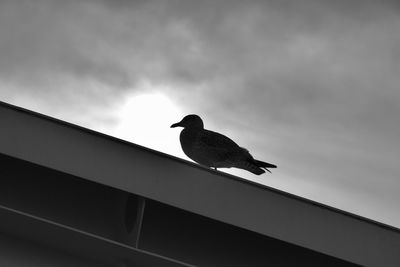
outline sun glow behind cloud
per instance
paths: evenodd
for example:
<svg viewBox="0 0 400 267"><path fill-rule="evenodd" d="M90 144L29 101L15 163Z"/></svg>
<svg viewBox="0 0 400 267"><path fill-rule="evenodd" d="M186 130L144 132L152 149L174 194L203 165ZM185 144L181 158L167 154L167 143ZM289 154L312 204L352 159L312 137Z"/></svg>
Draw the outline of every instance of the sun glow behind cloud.
<svg viewBox="0 0 400 267"><path fill-rule="evenodd" d="M118 122L112 133L113 136L150 148L180 157L184 157L179 144L178 133L170 129L171 124L180 120L183 116L182 111L164 94L159 92L165 91L165 86L159 86L151 85L143 82L142 86L149 90L142 90L147 93L133 94L127 96L124 104L116 111L116 115Z"/></svg>

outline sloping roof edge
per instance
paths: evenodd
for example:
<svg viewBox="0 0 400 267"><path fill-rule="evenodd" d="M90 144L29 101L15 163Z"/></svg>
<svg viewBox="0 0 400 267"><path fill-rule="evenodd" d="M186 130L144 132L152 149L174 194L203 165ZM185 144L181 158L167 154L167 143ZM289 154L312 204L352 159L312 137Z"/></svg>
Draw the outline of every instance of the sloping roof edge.
<svg viewBox="0 0 400 267"><path fill-rule="evenodd" d="M187 161L91 130L15 106L0 101L0 120L3 126L0 132L0 153L64 172L150 198L179 208L298 245L362 265L379 266L384 262L386 266L397 266L400 262L400 230L396 228L275 189L231 175L207 169Z"/></svg>

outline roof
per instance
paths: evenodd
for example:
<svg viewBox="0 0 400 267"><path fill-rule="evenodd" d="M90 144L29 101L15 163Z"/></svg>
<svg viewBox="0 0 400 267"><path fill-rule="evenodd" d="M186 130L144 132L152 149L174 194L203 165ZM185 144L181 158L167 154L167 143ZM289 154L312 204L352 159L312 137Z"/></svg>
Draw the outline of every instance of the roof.
<svg viewBox="0 0 400 267"><path fill-rule="evenodd" d="M371 266L380 266L384 261L386 266L398 266L400 262L400 230L396 228L321 204L231 175L211 170L181 159L94 131L5 103L0 102L0 119L2 126L0 133L0 153L27 161L152 199L198 214L323 253L362 265Z"/></svg>

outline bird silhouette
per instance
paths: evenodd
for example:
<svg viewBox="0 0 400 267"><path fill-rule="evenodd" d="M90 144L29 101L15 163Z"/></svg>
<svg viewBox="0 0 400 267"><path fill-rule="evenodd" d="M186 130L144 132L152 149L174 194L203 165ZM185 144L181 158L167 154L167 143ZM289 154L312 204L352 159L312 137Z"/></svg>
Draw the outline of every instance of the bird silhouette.
<svg viewBox="0 0 400 267"><path fill-rule="evenodd" d="M239 146L234 141L222 134L212 131L204 129L204 125L202 120L198 115L192 114L184 117L180 122L172 124L170 128L181 127L185 128L180 132L180 141L182 149L187 156L194 161L204 166L215 168L229 168L233 167L243 169L258 175L265 173L265 170L269 172L271 171L267 168L276 168L276 165L254 159L247 149Z"/></svg>

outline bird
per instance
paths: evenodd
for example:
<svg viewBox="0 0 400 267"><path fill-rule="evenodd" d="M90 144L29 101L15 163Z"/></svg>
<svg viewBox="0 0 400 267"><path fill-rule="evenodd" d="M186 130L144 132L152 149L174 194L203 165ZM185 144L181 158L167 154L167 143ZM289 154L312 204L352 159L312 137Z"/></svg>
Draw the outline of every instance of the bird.
<svg viewBox="0 0 400 267"><path fill-rule="evenodd" d="M224 135L210 130L204 129L204 124L202 119L197 114L191 114L186 116L179 122L175 123L170 126L171 128L180 127L184 127L180 134L180 141L183 152L191 159L201 165L217 170L217 168L231 168L231 167L243 169L257 175L265 173L265 170L271 173L271 171L267 168L277 168L277 166L273 164L254 159L247 149L241 147L228 137Z"/></svg>

